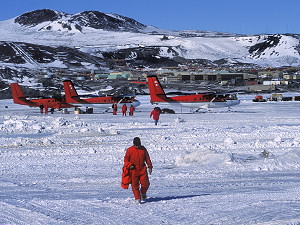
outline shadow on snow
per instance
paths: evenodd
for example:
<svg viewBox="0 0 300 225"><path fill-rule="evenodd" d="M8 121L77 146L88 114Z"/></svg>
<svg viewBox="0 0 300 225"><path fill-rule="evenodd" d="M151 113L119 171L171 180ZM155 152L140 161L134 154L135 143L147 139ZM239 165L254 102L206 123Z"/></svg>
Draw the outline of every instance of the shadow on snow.
<svg viewBox="0 0 300 225"><path fill-rule="evenodd" d="M155 202L164 201L173 200L180 199L191 198L195 197L204 196L211 195L209 194L201 194L199 195L192 195L178 196L174 196L158 197L153 197L147 198L146 202Z"/></svg>

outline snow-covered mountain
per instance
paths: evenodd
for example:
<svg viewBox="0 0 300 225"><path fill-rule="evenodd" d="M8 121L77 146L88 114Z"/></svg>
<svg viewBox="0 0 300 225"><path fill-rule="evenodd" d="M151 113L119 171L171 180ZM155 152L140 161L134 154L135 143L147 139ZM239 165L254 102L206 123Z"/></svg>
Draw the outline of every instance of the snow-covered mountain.
<svg viewBox="0 0 300 225"><path fill-rule="evenodd" d="M122 16L114 14L107 14L96 11L86 11L73 15L52 10L48 9L44 9L42 10L38 10L26 13L15 18L14 22L27 27L35 27L39 25L42 26L38 29L41 31L46 30L53 30L60 31L64 30L73 31L77 31L81 32L84 27L89 28L109 30L120 31L137 31L146 27L146 26L132 19Z"/></svg>
<svg viewBox="0 0 300 225"><path fill-rule="evenodd" d="M24 14L6 21L0 21L1 42L0 47L0 64L5 65L34 66L47 67L51 66L62 67L70 67L69 61L75 61L79 67L105 67L103 61L109 59L120 59L130 62L149 65L176 64L195 59L211 63L221 62L227 63L249 63L264 66L300 66L299 43L300 35L292 34L260 35L249 36L225 33L202 31L175 31L165 30L142 24L130 18L114 14L108 14L95 11L86 11L73 15L48 9L41 9ZM83 60L77 57L73 58L74 55L90 55ZM67 52L62 53L61 47ZM62 57L67 54L68 58Z"/></svg>

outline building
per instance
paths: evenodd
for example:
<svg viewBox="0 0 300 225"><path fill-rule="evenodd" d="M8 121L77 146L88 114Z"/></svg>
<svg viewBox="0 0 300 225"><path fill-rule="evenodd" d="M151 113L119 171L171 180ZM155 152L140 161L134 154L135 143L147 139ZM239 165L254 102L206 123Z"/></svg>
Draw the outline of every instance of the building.
<svg viewBox="0 0 300 225"><path fill-rule="evenodd" d="M288 85L288 81L282 80L272 80L270 81L263 81L263 85L274 85L272 86L281 85Z"/></svg>
<svg viewBox="0 0 300 225"><path fill-rule="evenodd" d="M283 71L259 71L258 73L258 77L263 78L263 79L266 78L276 79L283 78Z"/></svg>
<svg viewBox="0 0 300 225"><path fill-rule="evenodd" d="M300 74L285 74L287 75L283 75L283 78L287 80L300 80Z"/></svg>
<svg viewBox="0 0 300 225"><path fill-rule="evenodd" d="M93 79L112 79L110 80L117 79L127 79L131 77L132 76L131 72L117 72L113 73L109 73L95 74L93 77Z"/></svg>
<svg viewBox="0 0 300 225"><path fill-rule="evenodd" d="M255 74L246 73L240 72L241 73L236 73L225 71L218 71L198 72L182 71L162 70L158 70L160 71L156 71L156 73L163 81L168 82L174 82L178 81L185 82L192 82L190 81L197 82L206 81L217 82L226 81L226 83L240 83L244 81L245 80L250 80L257 79L257 75Z"/></svg>
<svg viewBox="0 0 300 225"><path fill-rule="evenodd" d="M247 87L247 91L250 92L271 92L275 91L276 86L274 85L251 85Z"/></svg>
<svg viewBox="0 0 300 225"><path fill-rule="evenodd" d="M226 71L214 71L216 72L202 73L197 73L181 74L179 75L178 80L183 81L196 81L194 82L201 81L215 81L219 82L222 81L226 81L232 83L239 83L244 81L245 80L256 79L257 77L257 75L245 73L234 73Z"/></svg>

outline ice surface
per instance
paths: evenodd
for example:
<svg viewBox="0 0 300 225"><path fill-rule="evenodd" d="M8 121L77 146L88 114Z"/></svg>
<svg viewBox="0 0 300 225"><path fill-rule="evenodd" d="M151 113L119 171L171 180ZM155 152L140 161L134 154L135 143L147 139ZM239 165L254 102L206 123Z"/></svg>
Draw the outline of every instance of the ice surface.
<svg viewBox="0 0 300 225"><path fill-rule="evenodd" d="M230 112L220 109L205 113L191 113L187 110L177 114L161 114L159 125L155 126L149 115L153 107L149 102L149 96L139 98L142 104L132 117L114 116L110 113L81 114L77 115L56 113L41 116L39 109L13 104L11 100L2 100L0 106L0 224L7 224L296 224L300 222L300 191L300 150L299 137L300 129L299 102L273 102L255 103L251 101L254 96L240 96L242 102ZM121 172L125 149L132 145L132 140L136 135L140 137L144 146L148 149L154 166L150 179L151 185L148 193L149 199L141 205L135 205L131 190L125 190L120 187Z"/></svg>

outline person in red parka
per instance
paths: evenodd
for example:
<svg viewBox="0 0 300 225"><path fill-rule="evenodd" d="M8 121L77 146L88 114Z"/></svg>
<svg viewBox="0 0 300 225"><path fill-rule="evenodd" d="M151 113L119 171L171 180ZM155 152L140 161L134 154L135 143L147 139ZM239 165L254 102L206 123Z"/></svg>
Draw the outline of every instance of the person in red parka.
<svg viewBox="0 0 300 225"><path fill-rule="evenodd" d="M140 138L136 136L133 140L134 145L128 148L125 155L124 160L124 164L132 163L133 164L130 168L131 172L131 184L133 193L137 204L141 204L141 199L146 201L147 196L146 194L150 184L148 176L148 172L149 172L150 176L152 172L152 163L149 155L147 149L143 146L141 144ZM148 166L148 171L147 173L147 168ZM147 167L146 166L147 163Z"/></svg>
<svg viewBox="0 0 300 225"><path fill-rule="evenodd" d="M129 116L133 116L134 110L135 112L135 107L132 105L131 104L129 111Z"/></svg>
<svg viewBox="0 0 300 225"><path fill-rule="evenodd" d="M126 116L127 108L126 104L125 103L122 107L122 115L125 116Z"/></svg>
<svg viewBox="0 0 300 225"><path fill-rule="evenodd" d="M113 111L113 115L117 115L117 103L114 103L112 106Z"/></svg>
<svg viewBox="0 0 300 225"><path fill-rule="evenodd" d="M155 125L159 124L158 123L161 112L160 108L159 107L155 107L153 111L151 112L150 117L150 118L153 117L154 122L155 120Z"/></svg>

